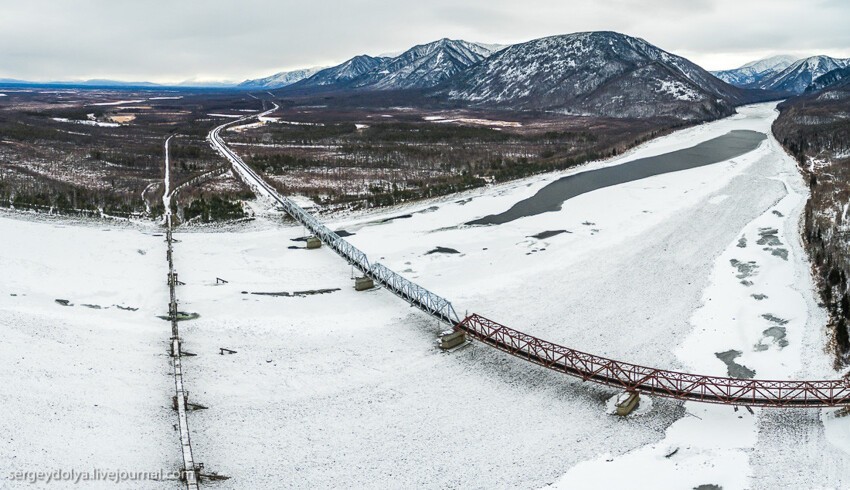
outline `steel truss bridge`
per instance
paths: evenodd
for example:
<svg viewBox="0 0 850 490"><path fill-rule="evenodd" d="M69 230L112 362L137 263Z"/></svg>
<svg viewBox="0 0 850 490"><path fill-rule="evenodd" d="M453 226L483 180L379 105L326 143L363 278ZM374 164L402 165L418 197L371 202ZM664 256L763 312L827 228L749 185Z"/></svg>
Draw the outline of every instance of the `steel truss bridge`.
<svg viewBox="0 0 850 490"><path fill-rule="evenodd" d="M466 333L470 338L525 360L577 378L628 391L689 401L742 406L769 407L828 407L850 405L850 380L786 381L744 379L698 375L646 367L589 354L543 340L500 324L476 314L469 315L461 321L449 301L400 275L380 263L370 263L367 255L321 223L315 217L281 194L269 184L225 144L220 135L223 129L256 117L263 117L277 110L275 103L273 108L258 115L248 116L219 126L210 132L209 140L214 149L228 159L249 184L278 203L279 207L365 275L414 306Z"/></svg>
<svg viewBox="0 0 850 490"><path fill-rule="evenodd" d="M783 381L744 379L698 375L646 367L593 355L555 344L510 328L473 313L455 326L474 339L520 358L567 375L632 392L698 402L761 407L822 407L850 405L850 383L847 379L815 381Z"/></svg>
<svg viewBox="0 0 850 490"><path fill-rule="evenodd" d="M306 228L326 245L365 275L414 306L439 319L453 325L458 323L459 319L452 305L448 300L409 280L380 263L370 263L366 254L331 230L306 211L291 200L283 196L259 175L225 144L220 135L221 130L229 126L238 124L254 117L262 117L278 109L276 103L273 108L256 116L248 116L220 126L211 131L209 139L213 147L229 160L250 185L261 190L265 194L278 203L281 209Z"/></svg>

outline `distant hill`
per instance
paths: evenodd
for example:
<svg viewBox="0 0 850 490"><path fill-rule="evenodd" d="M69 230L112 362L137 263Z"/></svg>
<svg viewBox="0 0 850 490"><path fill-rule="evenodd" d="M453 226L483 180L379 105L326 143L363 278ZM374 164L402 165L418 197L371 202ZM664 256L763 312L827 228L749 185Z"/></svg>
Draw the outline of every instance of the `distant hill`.
<svg viewBox="0 0 850 490"><path fill-rule="evenodd" d="M150 82L131 82L103 79L97 79L70 81L56 81L38 82L14 79L0 79L0 83L20 85L45 86L91 87L115 88L119 88L123 87L132 88L161 87L161 85Z"/></svg>
<svg viewBox="0 0 850 490"><path fill-rule="evenodd" d="M42 87L96 88L127 89L144 89L148 88L155 89L159 88L190 89L212 88L225 89L233 88L235 83L223 81L219 82L215 81L201 81L189 80L174 84L161 84L150 82L131 82L105 79L101 79L61 81L31 81L15 79L1 78L0 84Z"/></svg>

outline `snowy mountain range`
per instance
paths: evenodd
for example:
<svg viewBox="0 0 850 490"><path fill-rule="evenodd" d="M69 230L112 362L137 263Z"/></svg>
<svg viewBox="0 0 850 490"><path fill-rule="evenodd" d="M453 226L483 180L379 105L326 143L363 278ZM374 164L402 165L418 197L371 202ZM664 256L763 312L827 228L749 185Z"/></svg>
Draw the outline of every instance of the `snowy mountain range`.
<svg viewBox="0 0 850 490"><path fill-rule="evenodd" d="M291 85L299 81L308 78L326 67L314 67L310 68L280 72L268 77L257 79L253 79L245 80L236 86L240 88L257 89L266 89L268 90L280 88Z"/></svg>
<svg viewBox="0 0 850 490"><path fill-rule="evenodd" d="M752 62L736 69L713 72L715 76L731 84L745 88L754 88L799 94L803 92L818 78L834 70L850 66L850 59L842 59L825 56L815 56L799 59L786 55L781 55Z"/></svg>
<svg viewBox="0 0 850 490"><path fill-rule="evenodd" d="M759 82L759 88L793 93L798 94L802 93L819 77L839 68L850 66L850 59L839 59L826 56L814 56L797 61L781 72L766 77Z"/></svg>
<svg viewBox="0 0 850 490"><path fill-rule="evenodd" d="M394 57L372 57L362 54L340 65L322 70L310 77L292 85L291 89L306 89L318 87L338 89L358 89L381 90L418 89L433 87L456 75L462 71L492 54L493 50L483 45L460 40L444 39L416 46Z"/></svg>
<svg viewBox="0 0 850 490"><path fill-rule="evenodd" d="M758 83L763 79L767 77L781 72L798 60L798 58L790 55L779 55L750 62L738 68L729 70L717 71L711 72L717 77L726 82L736 86L747 88L758 88Z"/></svg>
<svg viewBox="0 0 850 490"><path fill-rule="evenodd" d="M380 67L391 58L375 57L367 55L358 55L339 65L324 69L319 71L313 75L293 85L303 88L316 87L323 87L335 85L344 85L353 80L361 76L372 72Z"/></svg>
<svg viewBox="0 0 850 490"><path fill-rule="evenodd" d="M474 43L444 39L434 42L416 46L389 60L377 69L354 81L355 87L368 87L379 90L395 89L426 88L435 86L490 55L492 50Z"/></svg>
<svg viewBox="0 0 850 490"><path fill-rule="evenodd" d="M746 99L745 92L720 80L690 61L662 50L640 39L613 32L586 32L543 38L511 46L476 64L450 81L444 93L451 99L476 105L516 110L546 110L568 113L631 117L672 116L687 119L709 118L732 113L735 105Z"/></svg>

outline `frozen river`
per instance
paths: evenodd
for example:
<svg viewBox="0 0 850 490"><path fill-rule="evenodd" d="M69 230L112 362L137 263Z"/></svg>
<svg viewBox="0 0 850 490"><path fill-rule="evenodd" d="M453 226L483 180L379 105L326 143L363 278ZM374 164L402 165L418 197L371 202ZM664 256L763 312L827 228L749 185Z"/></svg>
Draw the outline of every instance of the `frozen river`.
<svg viewBox="0 0 850 490"><path fill-rule="evenodd" d="M433 343L442 326L384 290L354 292L351 268L328 249L306 250L295 240L305 233L272 215L233 230L180 232L173 257L181 280L181 309L201 316L180 324L185 350L198 355L184 359L185 382L193 401L210 408L189 414L194 451L206 470L231 477L216 488L541 488L611 488L629 485L679 489L715 484L724 488L848 487L847 421L825 411L738 410L658 399L625 420L606 413L612 390L575 380L478 345L445 355ZM379 212L333 219L329 226L352 233L347 239L376 259L451 300L461 316L467 310L569 347L642 364L726 376L730 360L763 378L830 378L837 376L825 351L824 313L817 303L797 230L807 190L792 161L770 135L747 151L710 165L657 175L576 195L554 211L521 217L495 227L464 224L502 212L565 176L691 148L739 130L769 135L775 106L766 104L741 108L738 115L659 138L613 160ZM0 444L0 459L11 469L34 467L49 459L69 468L100 464L172 468L179 464L179 442L174 431L167 347L168 323L155 318L166 308L164 243L149 230L22 221L0 216L2 234L16 239L0 241L0 263L8 279L0 285L0 316L5 337L0 350L0 396L5 410L0 429L15 438ZM297 296L257 294L320 290L327 293ZM177 482L160 482L152 488L178 488ZM54 303L57 298L70 299L73 308ZM219 355L221 347L237 354Z"/></svg>
<svg viewBox="0 0 850 490"><path fill-rule="evenodd" d="M673 151L664 154L635 159L612 167L605 167L565 176L543 187L534 195L517 203L505 212L475 220L468 224L501 224L525 217L560 210L564 201L586 193L667 173L686 170L729 160L754 150L767 137L763 133L746 130L734 130L726 134L698 144L692 147Z"/></svg>

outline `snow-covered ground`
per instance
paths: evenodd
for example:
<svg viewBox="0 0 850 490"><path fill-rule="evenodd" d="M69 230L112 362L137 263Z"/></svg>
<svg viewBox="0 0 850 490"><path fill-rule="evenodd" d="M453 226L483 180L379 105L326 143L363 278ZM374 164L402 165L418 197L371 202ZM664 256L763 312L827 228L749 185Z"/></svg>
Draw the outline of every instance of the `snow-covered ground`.
<svg viewBox="0 0 850 490"><path fill-rule="evenodd" d="M52 120L59 122L63 122L84 125L104 127L108 127L112 128L122 126L118 123L95 121L97 120L81 120L69 119L65 118L53 117Z"/></svg>
<svg viewBox="0 0 850 490"><path fill-rule="evenodd" d="M448 356L432 348L438 325L384 292L354 293L348 267L328 251L289 250L303 230L261 230L234 236L186 235L190 271L204 271L205 286L188 286L183 294L198 311L213 311L188 327L187 339L238 350L240 354L196 361L212 363L189 370L197 394L220 409L207 413L194 438L198 452L214 467L242 482L265 483L264 472L286 482L309 482L309 486L407 486L536 487L556 482L568 488L611 488L620 469L641 468L640 475L662 488L718 483L726 488L771 488L770 481L822 482L825 487L841 487L842 470L823 471L823 467L848 468L847 453L828 441L847 424L826 414L829 430L825 433L817 411L747 411L655 400L651 410L623 421L605 413L611 390L585 385L477 346ZM507 208L565 173L546 176L332 223L356 235L348 239L370 255L454 301L459 312L474 311L533 334L591 352L654 366L726 374L729 351L742 350L737 362L763 376L831 378L821 310L817 307L796 230L806 190L791 161L771 138L755 151L716 165L656 177L583 195L568 202L561 210L493 227L467 227L463 223ZM591 168L684 148L740 128L768 132L775 113L772 104L743 108L737 116L658 139L615 161L592 163ZM342 291L298 298L240 294L338 288ZM732 260L760 265L750 287L741 283ZM803 431L812 449L805 457L788 450ZM212 286L213 275L237 277L227 286ZM531 236L556 229L569 231L540 240ZM258 461L252 444L276 456ZM795 423L794 437L780 427L783 420ZM458 254L426 253L438 247L454 248ZM667 459L666 447L684 447ZM750 248L737 247L742 235ZM205 333L202 341L190 329ZM596 464L617 469L604 472ZM777 232L761 234L770 225Z"/></svg>
<svg viewBox="0 0 850 490"><path fill-rule="evenodd" d="M52 220L28 222L0 213L0 333L0 409L0 488L44 488L44 479L36 485L8 479L13 472L92 471L175 471L180 465L179 440L171 425L176 422L171 408L173 382L168 370L169 323L155 317L164 313L167 297L163 238L139 230ZM121 488L176 488L176 482L135 482ZM116 488L113 482L80 484L82 488ZM67 488L72 484L53 482L49 488ZM56 300L69 300L69 306L60 305Z"/></svg>
<svg viewBox="0 0 850 490"><path fill-rule="evenodd" d="M655 177L583 195L567 202L561 210L493 227L466 227L457 225L506 208L558 177L534 178L424 207L409 218L383 223L341 222L338 226L357 234L349 239L366 252L453 300L457 311L472 311L543 338L598 354L648 365L726 376L728 367L717 355L741 354L734 361L754 370L759 378L836 378L825 350L824 312L817 306L805 255L799 242L798 226L807 191L794 163L771 136L758 150L721 164ZM588 459L559 481L566 488L613 488L638 476L658 488L690 488L702 484L719 484L726 488L775 488L788 482L832 488L847 486L848 453L831 443L850 423L826 413L829 429L825 435L817 411L761 411L756 417L724 407L685 405L685 411L703 418L687 416L674 424L658 443L644 446L624 435L604 450L580 445L562 460L569 465ZM684 148L735 129L750 129L768 133L776 114L772 103L742 108L737 116L677 133L652 142L618 160L593 164L590 168ZM800 455L791 450L802 432L812 451ZM438 246L454 248L459 254L424 254ZM555 229L569 232L537 240L530 236ZM677 454L665 459L665 448L683 446ZM671 402L655 402L656 412ZM753 267L753 277L738 277Z"/></svg>
<svg viewBox="0 0 850 490"><path fill-rule="evenodd" d="M145 102L146 99L137 99L133 100L122 100L110 102L103 102L90 104L93 106L110 106L121 105L134 104L138 103Z"/></svg>
<svg viewBox="0 0 850 490"><path fill-rule="evenodd" d="M776 202L744 226L715 260L698 309L690 318L692 329L674 351L680 364L688 371L705 374L770 379L823 379L835 377L825 352L824 313L815 303L807 259L800 243L798 223L807 192L790 159L777 150L762 158L761 164L773 171L774 180L784 187ZM693 488L709 483L724 488L844 488L848 484L846 443L836 446L830 438L843 439L849 424L833 417L835 410L824 410L823 416L831 424L825 437L818 416L821 411L756 409L755 414L720 406L709 406L686 402L687 415L668 428L662 441L615 458L608 453L575 466L558 483L557 488L611 488L637 481L654 481L653 488ZM789 434L803 434L809 446L800 452L798 439ZM708 201L717 205L731 196L722 192ZM599 473L609 476L600 480Z"/></svg>
<svg viewBox="0 0 850 490"><path fill-rule="evenodd" d="M200 313L199 319L180 323L184 350L198 355L183 360L189 401L210 407L189 415L194 452L206 469L232 478L214 484L219 488L297 487L366 488L538 488L553 484L565 488L688 488L711 484L732 488L847 488L850 418L834 418L832 410L746 410L654 399L634 416L621 419L606 412L613 390L565 377L476 344L447 355L433 345L442 326L384 290L354 292L350 267L328 249L304 250L301 227L283 226L275 213L233 232L177 232L174 259L181 281L180 310ZM824 312L817 306L797 228L806 190L791 161L771 137L756 150L726 162L599 190L567 201L561 210L490 227L468 227L462 223L504 210L567 172L547 175L395 209L336 220L331 227L355 233L348 239L370 256L452 300L459 314L473 311L513 327L571 347L642 364L723 375L729 367L762 378L835 378L825 351ZM139 309L139 328L101 341L100 324L88 323L84 360L110 347L109 356L125 361L83 387L114 391L121 376L142 376L128 402L117 407L126 433L150 432L132 443L160 451L146 458L166 467L177 467L179 449L172 412L158 406L170 393L165 342L167 323L153 317L166 303L164 244L139 232L66 227L0 219L3 235L25 227L42 238L32 247L97 246L98 258L121 269L123 282L100 266L91 300L82 291L58 293L49 281L31 289L41 291L39 309L13 306L21 297L0 296L0 315L21 311L20 337L32 331L62 293L79 302L118 303L100 295L126 293ZM740 115L657 139L616 160L587 165L592 168L689 147L738 128L768 132L776 111L767 104L739 109ZM26 248L2 244L0 255L33 284L44 266ZM58 454L67 464L121 460L129 454L110 439L97 446L92 438L92 455ZM39 413L18 394L23 385L0 388L14 406L13 427L29 427ZM132 314L123 311L57 307L64 325L78 316ZM78 259L63 259L58 250L44 250L48 261L76 271ZM129 258L128 244L147 243L158 251ZM51 331L37 340L50 346L64 338ZM72 424L93 415L79 406ZM59 376L60 364L44 360L53 376ZM544 239L531 236L560 229L567 231ZM0 347L20 352L24 339ZM426 253L438 247L455 249L458 253ZM55 426L63 436L82 429ZM139 275L139 283L127 289L126 278ZM54 397L46 387L35 401ZM40 440L51 457L55 448ZM26 451L30 460L44 453ZM19 445L2 446L8 454ZM220 355L220 347L237 353Z"/></svg>

